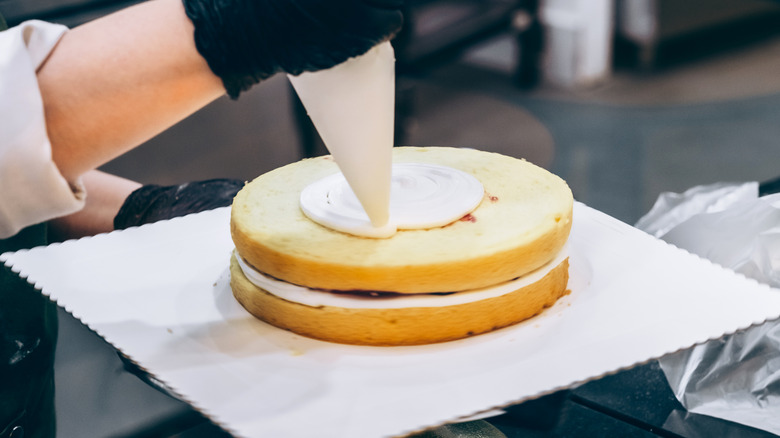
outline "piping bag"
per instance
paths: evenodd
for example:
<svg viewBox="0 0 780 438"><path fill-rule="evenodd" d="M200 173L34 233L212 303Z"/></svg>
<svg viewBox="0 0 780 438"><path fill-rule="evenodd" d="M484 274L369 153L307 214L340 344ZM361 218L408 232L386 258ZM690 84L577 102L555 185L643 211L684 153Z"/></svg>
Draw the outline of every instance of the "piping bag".
<svg viewBox="0 0 780 438"><path fill-rule="evenodd" d="M389 40L374 47L364 54L350 59L329 69L288 77L325 145L339 167L347 182L365 211L374 227L382 227L388 224L390 213L390 195L392 167L392 151L394 139L395 73L395 55Z"/></svg>

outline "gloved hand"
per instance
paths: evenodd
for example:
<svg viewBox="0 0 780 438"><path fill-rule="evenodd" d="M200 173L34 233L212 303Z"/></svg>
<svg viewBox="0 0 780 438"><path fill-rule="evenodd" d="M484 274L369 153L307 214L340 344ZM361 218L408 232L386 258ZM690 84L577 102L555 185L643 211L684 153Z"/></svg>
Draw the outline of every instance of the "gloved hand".
<svg viewBox="0 0 780 438"><path fill-rule="evenodd" d="M199 212L231 205L235 195L245 185L244 181L229 179L214 179L173 186L145 185L131 193L127 198L114 219L114 228L118 230Z"/></svg>
<svg viewBox="0 0 780 438"><path fill-rule="evenodd" d="M401 27L403 19L400 9L404 0L183 0L186 13L195 26L194 36L197 49L214 73L221 78L229 96L236 99L240 93L260 81L282 71L296 76L305 71L315 71L332 67L352 57L361 55L380 42L390 39Z"/></svg>

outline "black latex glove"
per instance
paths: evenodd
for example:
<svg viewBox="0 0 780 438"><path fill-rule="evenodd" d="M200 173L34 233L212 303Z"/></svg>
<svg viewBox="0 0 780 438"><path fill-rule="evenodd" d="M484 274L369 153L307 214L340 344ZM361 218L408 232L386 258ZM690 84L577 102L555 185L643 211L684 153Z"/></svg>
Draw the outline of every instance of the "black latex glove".
<svg viewBox="0 0 780 438"><path fill-rule="evenodd" d="M229 96L235 99L239 94L258 82L276 73L283 72L297 75L305 71L315 71L332 67L352 57L361 55L380 42L388 40L400 30L403 20L400 9L404 0L183 0L187 15L195 26L194 38L197 48L215 74L221 78Z"/></svg>
<svg viewBox="0 0 780 438"><path fill-rule="evenodd" d="M131 193L125 201L114 219L114 228L118 230L199 212L231 205L235 195L245 185L244 181L229 179L214 179L173 186L145 185Z"/></svg>

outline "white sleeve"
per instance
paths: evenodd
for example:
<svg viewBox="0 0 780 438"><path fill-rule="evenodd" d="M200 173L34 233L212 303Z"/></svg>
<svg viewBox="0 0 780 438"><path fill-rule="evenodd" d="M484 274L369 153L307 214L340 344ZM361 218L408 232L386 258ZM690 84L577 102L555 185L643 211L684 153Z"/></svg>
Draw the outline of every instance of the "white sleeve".
<svg viewBox="0 0 780 438"><path fill-rule="evenodd" d="M65 26L32 20L21 24L0 33L0 117L0 238L12 236L25 227L74 212L83 208L86 195L81 181L69 182L63 177L52 160L51 146L47 133L42 100L37 81L36 70L44 61L67 29Z"/></svg>

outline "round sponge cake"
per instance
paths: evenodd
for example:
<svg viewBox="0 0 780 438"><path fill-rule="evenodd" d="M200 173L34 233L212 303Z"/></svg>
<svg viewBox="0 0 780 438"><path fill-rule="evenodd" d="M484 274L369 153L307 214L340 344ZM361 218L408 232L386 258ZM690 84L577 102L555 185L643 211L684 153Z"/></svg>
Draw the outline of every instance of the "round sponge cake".
<svg viewBox="0 0 780 438"><path fill-rule="evenodd" d="M567 241L572 222L573 199L570 189L563 180L551 173L526 161L492 153L468 149L432 147L426 148L398 147L393 150L393 162L432 163L451 167L473 175L482 183L486 195L473 213L447 226L423 230L402 230L389 239L360 238L329 229L308 219L299 208L299 197L302 190L314 181L340 171L330 156L308 159L282 167L261 176L246 185L235 197L231 213L231 233L238 253L253 268L272 277L309 288L342 291L380 291L403 293L430 293L464 291L496 285L524 275L544 265L556 256Z"/></svg>
<svg viewBox="0 0 780 438"><path fill-rule="evenodd" d="M256 317L275 326L306 336L327 341L350 344L382 346L419 345L460 339L488 332L515 324L534 316L555 303L559 298L567 293L568 271L568 259L564 259L534 282L504 294L467 302L428 307L417 306L397 307L378 305L374 307L343 307L335 305L309 305L285 299L258 286L248 280L234 255L230 262L231 284L234 295L244 308ZM433 296L433 300L447 300L446 296Z"/></svg>

